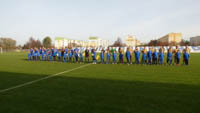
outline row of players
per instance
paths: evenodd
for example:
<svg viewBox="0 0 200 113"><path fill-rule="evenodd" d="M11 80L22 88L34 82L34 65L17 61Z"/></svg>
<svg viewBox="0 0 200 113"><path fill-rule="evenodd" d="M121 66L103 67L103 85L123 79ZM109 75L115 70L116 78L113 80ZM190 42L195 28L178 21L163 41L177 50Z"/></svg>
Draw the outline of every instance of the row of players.
<svg viewBox="0 0 200 113"><path fill-rule="evenodd" d="M92 49L91 51L92 61L93 59L93 64L96 64L99 59L102 64L105 62L104 59L106 60L106 64L107 64L111 63L111 57L112 59L112 63L116 64L118 58L119 63L124 63L124 55L128 64L132 64L133 55L134 57L135 55L135 64L141 64L139 63L146 64L163 64L164 62L164 55L165 57L164 50L165 52L164 47L160 47L160 49L158 50L151 48L149 48L148 52L147 50L144 46L144 49L140 52L136 46L136 50L132 50L131 48L127 48L125 54L122 48L119 48L118 52L116 49L111 49L110 51L109 47L107 50L102 49L100 53L100 54L97 55L96 49ZM90 56L90 52L88 48L84 51L77 49L79 48L73 49L67 49L58 50L53 48L51 49L40 48L40 49L34 48L36 49L31 49L29 54L28 55L28 59L31 60L53 61L76 62L83 62L83 58L85 57L85 62L89 62ZM174 50L170 47L167 51L167 64L171 65L172 63L172 58L176 66L180 64L181 55L181 51L179 49L177 45L175 50L174 48ZM185 65L189 65L190 50L189 49L187 45L183 51L182 50L183 56L183 62ZM142 53L142 54L140 58L140 53Z"/></svg>

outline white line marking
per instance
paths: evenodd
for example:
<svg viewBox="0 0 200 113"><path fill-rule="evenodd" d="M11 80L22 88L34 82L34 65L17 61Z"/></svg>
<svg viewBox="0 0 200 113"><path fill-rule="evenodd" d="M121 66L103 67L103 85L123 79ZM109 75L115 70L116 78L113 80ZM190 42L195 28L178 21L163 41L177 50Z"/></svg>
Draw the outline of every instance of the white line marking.
<svg viewBox="0 0 200 113"><path fill-rule="evenodd" d="M85 65L79 66L79 67L67 70L56 74L51 75L37 79L32 81L28 82L18 85L11 87L6 89L0 90L0 93L6 92L14 89L20 88L25 86L30 85L32 84L40 81L43 80L54 77L60 75L64 73L66 73L79 69L90 65L91 64L87 64Z"/></svg>

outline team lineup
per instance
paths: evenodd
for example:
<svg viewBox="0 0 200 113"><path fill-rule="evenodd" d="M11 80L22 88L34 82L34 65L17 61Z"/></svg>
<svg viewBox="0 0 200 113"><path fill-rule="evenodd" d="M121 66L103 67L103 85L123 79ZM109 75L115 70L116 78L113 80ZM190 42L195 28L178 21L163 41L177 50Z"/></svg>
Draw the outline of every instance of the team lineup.
<svg viewBox="0 0 200 113"><path fill-rule="evenodd" d="M155 65L160 64L160 65L164 64L165 56L165 48L161 46L158 50L152 47L147 50L145 46L141 51L136 47L134 51L131 47L128 47L125 52L122 48L117 49L115 48L107 48L105 51L104 47L98 54L95 48L90 49L86 48L87 49L82 49L74 48L76 49L68 48L67 47L64 49L53 49L55 48L47 49L43 48L37 49L38 48L30 49L28 56L28 60L37 61L52 61L69 62L84 63L82 62L89 63L90 61L90 56L92 59L92 63L95 64L99 63L104 64L104 63L108 64L112 63L113 64L117 64L117 63L121 64L125 63L125 58L127 64L133 64L131 63L140 64L144 64ZM181 51L176 45L176 49L172 49L170 46L167 50L166 59L166 63L169 65L174 64L179 65L180 63L182 53L183 63L183 64L188 65L189 65L190 50L187 45L183 51Z"/></svg>

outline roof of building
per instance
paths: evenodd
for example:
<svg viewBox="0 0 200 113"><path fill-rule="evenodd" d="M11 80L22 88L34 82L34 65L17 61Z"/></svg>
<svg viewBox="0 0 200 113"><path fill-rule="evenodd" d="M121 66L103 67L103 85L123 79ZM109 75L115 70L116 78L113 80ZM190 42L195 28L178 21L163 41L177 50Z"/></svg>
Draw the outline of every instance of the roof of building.
<svg viewBox="0 0 200 113"><path fill-rule="evenodd" d="M67 38L59 37L55 37L55 40L60 40L69 39Z"/></svg>
<svg viewBox="0 0 200 113"><path fill-rule="evenodd" d="M93 37L89 37L89 40L96 40L100 38L97 37L91 36Z"/></svg>

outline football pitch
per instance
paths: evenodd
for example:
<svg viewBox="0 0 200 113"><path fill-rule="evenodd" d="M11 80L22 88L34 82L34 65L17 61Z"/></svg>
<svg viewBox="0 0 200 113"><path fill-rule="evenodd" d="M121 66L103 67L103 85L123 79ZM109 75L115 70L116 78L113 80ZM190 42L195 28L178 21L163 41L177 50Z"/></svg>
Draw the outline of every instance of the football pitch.
<svg viewBox="0 0 200 113"><path fill-rule="evenodd" d="M0 55L0 113L200 113L200 54L191 54L189 66L161 66L157 65L153 66L143 65L133 65L119 64L115 65L111 64L86 64L68 63L58 62L36 61L27 61L27 53L4 53Z"/></svg>

